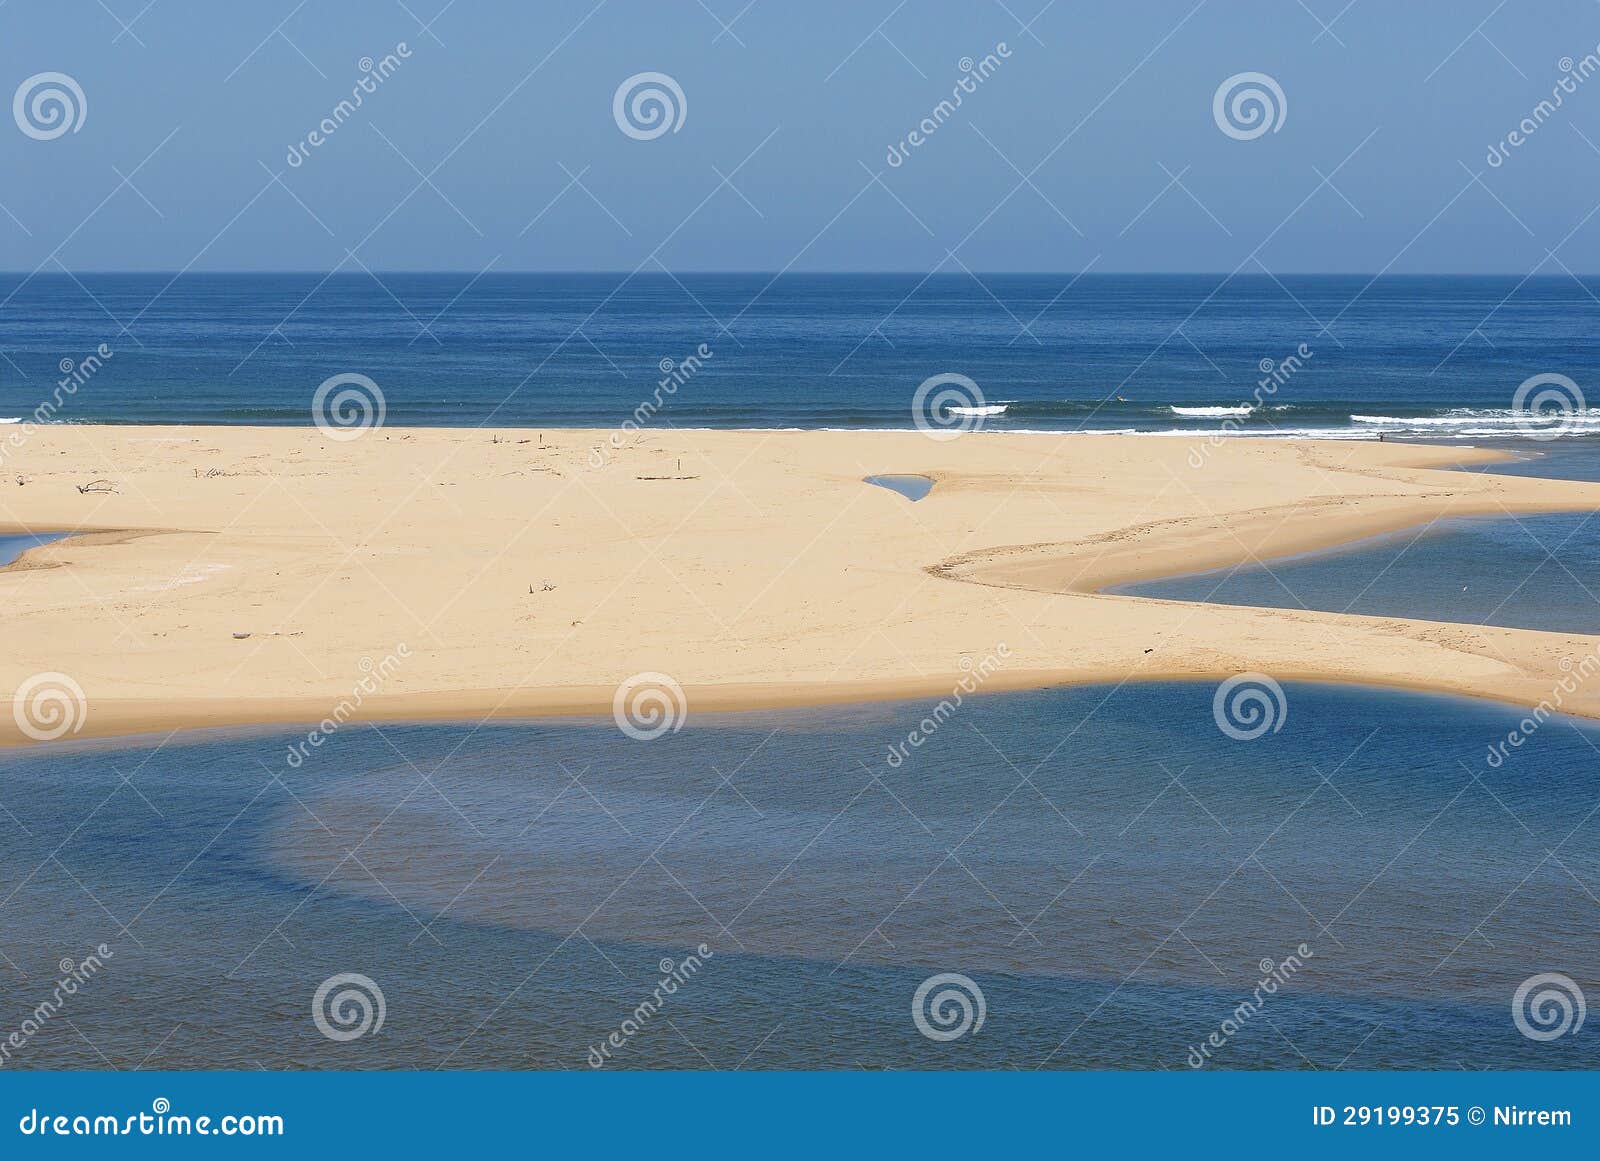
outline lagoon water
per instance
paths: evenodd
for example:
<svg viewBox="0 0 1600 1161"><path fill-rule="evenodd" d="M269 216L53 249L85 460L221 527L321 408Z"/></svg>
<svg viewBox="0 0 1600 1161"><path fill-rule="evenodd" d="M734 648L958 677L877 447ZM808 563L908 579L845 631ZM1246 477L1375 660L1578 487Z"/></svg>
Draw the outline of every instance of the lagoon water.
<svg viewBox="0 0 1600 1161"><path fill-rule="evenodd" d="M13 563L20 555L29 549L61 538L60 534L44 533L11 535L0 534L0 567Z"/></svg>
<svg viewBox="0 0 1600 1161"><path fill-rule="evenodd" d="M1410 618L1600 635L1600 517L1584 514L1459 518L1298 557L1124 586L1118 592L1160 598Z"/></svg>
<svg viewBox="0 0 1600 1161"><path fill-rule="evenodd" d="M1118 587L1117 592L1158 598L1410 618L1600 635L1600 513L1562 513L1451 518L1333 549ZM1540 445L1530 454L1527 444L1513 449L1522 457L1514 462L1474 466L1469 470L1589 481L1600 480L1600 450L1588 439Z"/></svg>
<svg viewBox="0 0 1600 1161"><path fill-rule="evenodd" d="M0 949L8 1020L19 1021L53 988L61 960L107 944L106 967L4 1067L579 1068L683 957L706 945L704 964L614 1055L613 1067L1187 1068L1190 1051L1233 1015L1270 967L1301 965L1205 1066L1233 1068L1600 1067L1600 1040L1586 1033L1538 1043L1516 1030L1510 998L1525 978L1558 970L1600 993L1595 895L1600 892L1600 727L1553 719L1498 769L1484 755L1522 715L1499 705L1401 693L1289 685L1278 732L1237 742L1214 723L1211 684L1183 683L977 696L898 767L886 755L930 709L921 703L691 717L681 732L640 743L606 722L348 727L298 769L284 763L292 733L230 732L0 754ZM311 1017L319 983L349 971L371 977L386 998L383 1028L346 1044L324 1038ZM983 1026L950 1043L922 1036L911 1015L917 985L941 971L967 974L985 994Z"/></svg>
<svg viewBox="0 0 1600 1161"><path fill-rule="evenodd" d="M1485 440L1476 445L1508 453L1514 457L1511 461L1463 466L1462 470L1595 482L1600 481L1600 449L1594 440L1579 438L1559 438L1537 442Z"/></svg>

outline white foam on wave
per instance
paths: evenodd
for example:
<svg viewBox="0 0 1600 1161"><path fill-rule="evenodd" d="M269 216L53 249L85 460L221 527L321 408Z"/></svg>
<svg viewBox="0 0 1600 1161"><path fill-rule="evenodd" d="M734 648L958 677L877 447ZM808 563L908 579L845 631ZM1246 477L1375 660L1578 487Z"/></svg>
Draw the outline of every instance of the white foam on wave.
<svg viewBox="0 0 1600 1161"><path fill-rule="evenodd" d="M1354 414L1350 418L1355 423L1398 428L1451 428L1464 429L1475 428L1514 427L1532 424L1537 426L1566 425L1600 426L1600 411L1588 411L1539 413L1526 411L1457 409L1438 416L1406 417Z"/></svg>
<svg viewBox="0 0 1600 1161"><path fill-rule="evenodd" d="M0 424L5 424L5 425L22 423L22 417L0 417Z"/></svg>
<svg viewBox="0 0 1600 1161"><path fill-rule="evenodd" d="M1136 432L1140 434L1158 437L1176 437L1194 440L1248 438L1351 440L1378 440L1380 432L1347 428L1286 428L1278 427L1251 431L1232 428L1200 429L1164 429Z"/></svg>
<svg viewBox="0 0 1600 1161"><path fill-rule="evenodd" d="M969 406L949 405L946 410L952 415L971 416L989 416L1005 414L1009 405L1001 403L976 406Z"/></svg>
<svg viewBox="0 0 1600 1161"><path fill-rule="evenodd" d="M1014 436L1130 436L1200 440L1213 436L1220 438L1257 438L1364 440L1376 441L1379 437L1378 431L1347 428L1270 428L1253 431L1237 429L1153 428L1120 427L1116 428L1030 428L992 429L978 428L963 434L963 438L1008 438ZM926 434L915 428L859 428L826 427L814 429L823 432L858 433L866 432L908 434ZM781 431L803 429L752 429Z"/></svg>
<svg viewBox="0 0 1600 1161"><path fill-rule="evenodd" d="M1240 417L1250 415L1255 409L1252 405L1207 406L1192 406L1188 407L1173 405L1168 406L1173 415L1196 417Z"/></svg>

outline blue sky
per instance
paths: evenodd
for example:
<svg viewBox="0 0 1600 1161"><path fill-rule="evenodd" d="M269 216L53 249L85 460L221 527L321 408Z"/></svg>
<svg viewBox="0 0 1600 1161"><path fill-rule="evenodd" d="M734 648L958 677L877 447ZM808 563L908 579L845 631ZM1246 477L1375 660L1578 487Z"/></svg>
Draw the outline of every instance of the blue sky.
<svg viewBox="0 0 1600 1161"><path fill-rule="evenodd" d="M1600 271L1600 74L1582 83L1495 167L1486 154L1557 88L1563 58L1581 59L1600 45L1600 7L1588 0L1496 5L1496 0L1239 0L1134 0L1114 6L1023 0L953 2L721 0L404 1L205 3L194 0L14 0L0 9L0 79L8 95L40 72L67 73L88 106L77 130L45 141L0 121L0 269L23 270L449 269L454 270L1001 270L1564 273ZM613 120L613 97L624 79L645 71L672 76L686 104L677 131L636 141ZM1225 133L1212 114L1218 86L1240 72L1273 77L1286 105L1277 129L1245 141ZM403 42L410 55L296 167L286 156L356 87L362 57L380 59ZM980 60L1003 42L1010 53L897 167L886 156L957 87L962 57Z"/></svg>

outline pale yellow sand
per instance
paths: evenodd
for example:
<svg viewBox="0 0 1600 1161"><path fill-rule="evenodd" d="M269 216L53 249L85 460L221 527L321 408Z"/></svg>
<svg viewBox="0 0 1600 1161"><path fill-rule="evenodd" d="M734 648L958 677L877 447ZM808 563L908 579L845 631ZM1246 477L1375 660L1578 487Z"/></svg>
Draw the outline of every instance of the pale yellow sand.
<svg viewBox="0 0 1600 1161"><path fill-rule="evenodd" d="M1600 486L1428 469L1484 453L1388 444L1227 439L1191 467L1189 438L975 433L944 443L913 433L649 432L597 471L589 458L605 432L384 429L341 443L310 429L50 426L8 454L0 481L0 529L110 532L41 547L0 575L0 703L38 672L69 674L88 698L82 735L323 718L377 667L357 716L368 720L610 711L617 683L641 671L665 672L685 687L691 711L948 694L970 665L1009 650L987 689L1264 671L1270 675L1444 690L1537 705L1600 641L1585 636L1293 611L1247 609L1092 595L1103 584L1322 546L1459 514L1600 508ZM869 473L926 473L938 483L918 504L860 480ZM1600 681L1565 698L1567 708L1600 717ZM0 742L21 740L11 713L0 713ZM112 479L115 494L81 494L75 485Z"/></svg>

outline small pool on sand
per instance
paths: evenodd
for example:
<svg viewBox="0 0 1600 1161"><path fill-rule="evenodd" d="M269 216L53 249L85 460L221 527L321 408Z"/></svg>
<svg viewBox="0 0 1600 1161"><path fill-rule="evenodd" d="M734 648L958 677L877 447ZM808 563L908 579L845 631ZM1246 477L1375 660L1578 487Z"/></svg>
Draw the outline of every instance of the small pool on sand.
<svg viewBox="0 0 1600 1161"><path fill-rule="evenodd" d="M931 492L934 482L930 477L916 474L886 474L866 476L864 481L896 492L913 502L921 500Z"/></svg>
<svg viewBox="0 0 1600 1161"><path fill-rule="evenodd" d="M62 539L64 534L56 533L39 533L15 535L0 534L0 568L10 565L24 552L33 547Z"/></svg>

